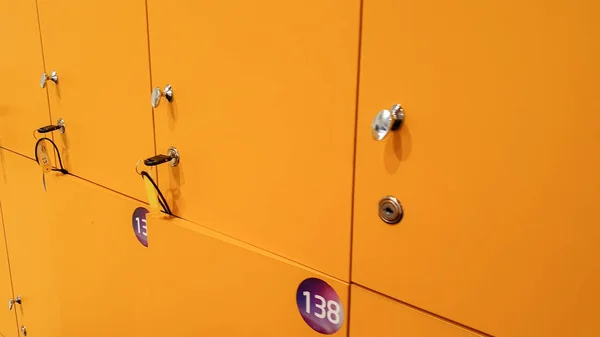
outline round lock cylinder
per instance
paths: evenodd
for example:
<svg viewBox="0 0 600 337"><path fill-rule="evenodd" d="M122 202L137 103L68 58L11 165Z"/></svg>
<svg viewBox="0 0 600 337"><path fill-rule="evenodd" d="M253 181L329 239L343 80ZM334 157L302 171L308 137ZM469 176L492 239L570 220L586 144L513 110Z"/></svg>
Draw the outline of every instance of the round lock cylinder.
<svg viewBox="0 0 600 337"><path fill-rule="evenodd" d="M399 223L402 219L403 215L403 209L400 203L395 197L391 196L384 196L380 201L378 207L378 213L381 220L388 224L395 224Z"/></svg>
<svg viewBox="0 0 600 337"><path fill-rule="evenodd" d="M170 162L170 164L173 168L174 167L178 165L180 160L180 156L178 150L174 147L169 147L168 151L168 155L172 158Z"/></svg>

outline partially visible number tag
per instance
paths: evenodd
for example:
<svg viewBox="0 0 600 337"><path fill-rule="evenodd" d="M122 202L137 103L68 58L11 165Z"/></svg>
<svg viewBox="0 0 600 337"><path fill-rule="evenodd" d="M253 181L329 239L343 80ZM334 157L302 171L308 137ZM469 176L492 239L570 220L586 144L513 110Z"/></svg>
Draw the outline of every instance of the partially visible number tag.
<svg viewBox="0 0 600 337"><path fill-rule="evenodd" d="M39 145L36 150L40 165L43 173L46 173L51 171L52 166L48 153L45 142L43 140Z"/></svg>
<svg viewBox="0 0 600 337"><path fill-rule="evenodd" d="M160 214L160 209L158 201L158 197L155 189L153 185L150 181L146 176L143 176L143 178L147 195L150 208L150 213L156 214Z"/></svg>
<svg viewBox="0 0 600 337"><path fill-rule="evenodd" d="M36 149L36 152L39 163L42 169L42 181L44 189L44 191L47 191L45 176L45 173L50 172L52 168L52 166L48 153L46 146L45 141L40 142L40 143Z"/></svg>

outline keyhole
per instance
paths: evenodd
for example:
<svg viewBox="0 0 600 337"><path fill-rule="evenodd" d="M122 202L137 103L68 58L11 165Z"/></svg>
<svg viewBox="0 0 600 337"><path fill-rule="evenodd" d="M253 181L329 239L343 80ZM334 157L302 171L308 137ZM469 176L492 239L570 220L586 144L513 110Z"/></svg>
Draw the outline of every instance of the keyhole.
<svg viewBox="0 0 600 337"><path fill-rule="evenodd" d="M378 210L378 214L381 220L388 224L394 224L398 223L402 219L403 213L402 206L397 199L391 196L386 196L380 200Z"/></svg>

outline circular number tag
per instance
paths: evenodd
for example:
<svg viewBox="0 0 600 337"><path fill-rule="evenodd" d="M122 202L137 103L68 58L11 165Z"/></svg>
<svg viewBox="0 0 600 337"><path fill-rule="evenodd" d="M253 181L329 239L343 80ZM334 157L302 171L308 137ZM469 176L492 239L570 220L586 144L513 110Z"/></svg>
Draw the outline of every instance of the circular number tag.
<svg viewBox="0 0 600 337"><path fill-rule="evenodd" d="M147 228L146 215L150 212L146 208L142 207L137 207L133 213L132 218L132 224L134 232L138 240L143 246L148 247Z"/></svg>
<svg viewBox="0 0 600 337"><path fill-rule="evenodd" d="M301 283L297 290L296 299L299 312L306 323L314 330L323 334L332 334L336 332L341 328L344 317L344 312L339 297L333 288L324 281L316 278L308 278Z"/></svg>

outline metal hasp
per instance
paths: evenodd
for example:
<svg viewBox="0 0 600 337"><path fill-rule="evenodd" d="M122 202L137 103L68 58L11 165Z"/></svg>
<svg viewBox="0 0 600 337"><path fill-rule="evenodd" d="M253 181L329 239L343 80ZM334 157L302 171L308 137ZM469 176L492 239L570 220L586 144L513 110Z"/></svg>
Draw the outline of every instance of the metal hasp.
<svg viewBox="0 0 600 337"><path fill-rule="evenodd" d="M378 206L378 210L379 216L385 223L390 224L395 224L399 223L402 219L403 215L403 209L400 203L395 197L391 196L384 196L380 201Z"/></svg>
<svg viewBox="0 0 600 337"><path fill-rule="evenodd" d="M161 98L163 96L168 100L166 101L171 102L173 98L173 92L171 84L167 84L162 92L159 87L155 87L152 92L151 100L151 104L153 108L155 108L159 106Z"/></svg>
<svg viewBox="0 0 600 337"><path fill-rule="evenodd" d="M168 162L174 167L177 166L180 160L180 156L178 150L174 147L170 147L167 152L167 155L161 154L148 158L143 161L146 166L156 166Z"/></svg>
<svg viewBox="0 0 600 337"><path fill-rule="evenodd" d="M44 72L41 77L40 82L40 86L41 88L45 88L46 84L47 81L50 80L56 84L58 83L58 76L56 71L52 71L52 72L49 77L45 72Z"/></svg>
<svg viewBox="0 0 600 337"><path fill-rule="evenodd" d="M21 332L23 337L26 337L27 335L27 330L25 326L21 326Z"/></svg>
<svg viewBox="0 0 600 337"><path fill-rule="evenodd" d="M38 129L37 130L38 133L43 134L51 132L58 130L62 133L66 132L65 131L65 123L63 119L62 118L58 118L57 123L56 125L49 125L42 127Z"/></svg>
<svg viewBox="0 0 600 337"><path fill-rule="evenodd" d="M372 122L372 136L374 140L381 141L388 135L390 131L394 131L399 129L403 122L404 118L404 110L400 104L394 104L390 110L380 110L375 117Z"/></svg>

